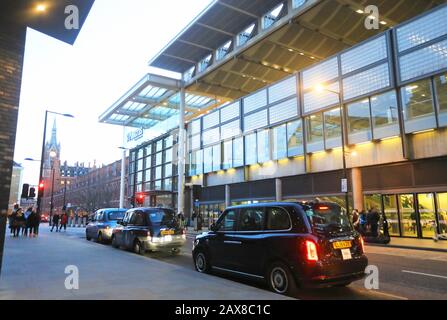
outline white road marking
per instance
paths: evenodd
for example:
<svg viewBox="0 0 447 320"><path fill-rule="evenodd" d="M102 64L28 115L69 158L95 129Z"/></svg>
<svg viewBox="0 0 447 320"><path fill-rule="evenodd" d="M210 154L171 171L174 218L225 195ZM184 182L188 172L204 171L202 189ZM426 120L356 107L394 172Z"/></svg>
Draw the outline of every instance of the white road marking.
<svg viewBox="0 0 447 320"><path fill-rule="evenodd" d="M403 273L408 273L413 274L426 276L438 278L447 279L447 276L437 275L425 273L412 271L406 270L402 270Z"/></svg>

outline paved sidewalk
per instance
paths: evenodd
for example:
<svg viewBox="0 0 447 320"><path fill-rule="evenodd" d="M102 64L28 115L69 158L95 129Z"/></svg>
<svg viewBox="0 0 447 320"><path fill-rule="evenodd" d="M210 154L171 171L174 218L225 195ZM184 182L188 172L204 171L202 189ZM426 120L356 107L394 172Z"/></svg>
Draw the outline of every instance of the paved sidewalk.
<svg viewBox="0 0 447 320"><path fill-rule="evenodd" d="M256 299L265 300L290 299L270 292L216 276L201 274L193 270L151 258L150 255L142 256L85 240L83 228L70 229L61 233L50 233L47 226L41 226L41 235L37 238L13 238L7 235L6 239L2 274L0 280L0 299L42 299L46 300L65 299L176 299L184 300L197 299L223 300L227 299L244 300ZM79 290L66 290L65 285L66 276L65 268L70 265L75 265L79 270Z"/></svg>

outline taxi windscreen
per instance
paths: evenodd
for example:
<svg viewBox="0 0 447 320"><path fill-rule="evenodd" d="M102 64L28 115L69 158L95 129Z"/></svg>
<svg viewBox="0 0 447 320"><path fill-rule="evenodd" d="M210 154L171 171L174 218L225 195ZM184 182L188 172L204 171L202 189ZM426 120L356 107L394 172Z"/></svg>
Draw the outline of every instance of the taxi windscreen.
<svg viewBox="0 0 447 320"><path fill-rule="evenodd" d="M322 229L330 232L339 231L343 232L352 230L352 226L349 218L344 209L343 209L338 205L334 203L326 203L322 204L317 204L308 205L304 208L306 215L313 228Z"/></svg>

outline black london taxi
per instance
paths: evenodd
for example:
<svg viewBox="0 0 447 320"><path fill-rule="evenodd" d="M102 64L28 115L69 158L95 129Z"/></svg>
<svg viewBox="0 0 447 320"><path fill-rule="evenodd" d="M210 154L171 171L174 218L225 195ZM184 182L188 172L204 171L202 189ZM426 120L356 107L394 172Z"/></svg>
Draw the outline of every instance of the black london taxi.
<svg viewBox="0 0 447 320"><path fill-rule="evenodd" d="M196 271L203 273L216 270L264 280L272 291L281 294L291 294L298 287L313 287L346 286L352 282L364 277L368 261L364 253L363 239L353 228L346 212L337 203L323 202L306 202L294 203L277 202L228 207L209 231L195 237L193 245L193 258Z"/></svg>
<svg viewBox="0 0 447 320"><path fill-rule="evenodd" d="M179 227L173 210L165 208L135 208L127 211L123 219L118 221L118 225L113 231L111 240L113 247L117 248L122 247L132 250L138 254L143 254L147 251L167 251L178 252L181 247L186 243L186 233L184 229Z"/></svg>

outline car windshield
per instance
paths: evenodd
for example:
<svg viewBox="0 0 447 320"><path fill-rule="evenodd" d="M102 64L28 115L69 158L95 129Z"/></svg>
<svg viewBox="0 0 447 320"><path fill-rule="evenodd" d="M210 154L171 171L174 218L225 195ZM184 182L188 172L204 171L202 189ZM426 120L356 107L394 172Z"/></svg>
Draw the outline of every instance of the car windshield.
<svg viewBox="0 0 447 320"><path fill-rule="evenodd" d="M352 229L352 227L349 218L344 209L342 209L339 205L331 203L327 203L323 204L317 204L306 206L304 208L306 214L311 224L314 228L326 230L330 232L339 231L348 231Z"/></svg>
<svg viewBox="0 0 447 320"><path fill-rule="evenodd" d="M161 210L159 211L150 212L149 214L149 217L152 223L157 223L164 224L173 222L175 216L173 211L169 210Z"/></svg>
<svg viewBox="0 0 447 320"><path fill-rule="evenodd" d="M124 217L125 212L121 211L113 211L108 213L108 220L116 221L119 220L123 219Z"/></svg>

